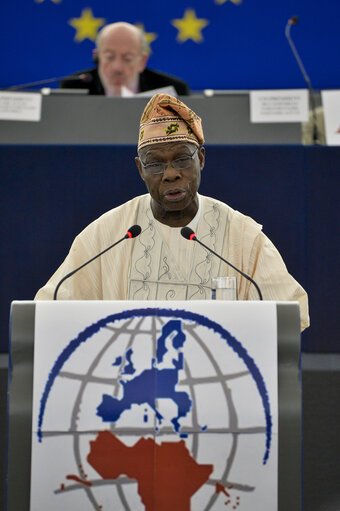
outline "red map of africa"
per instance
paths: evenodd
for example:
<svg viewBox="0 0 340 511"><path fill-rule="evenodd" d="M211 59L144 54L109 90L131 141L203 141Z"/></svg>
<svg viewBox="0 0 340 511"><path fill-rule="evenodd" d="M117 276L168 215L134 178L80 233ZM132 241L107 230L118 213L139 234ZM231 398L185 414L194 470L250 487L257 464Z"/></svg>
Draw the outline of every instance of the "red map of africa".
<svg viewBox="0 0 340 511"><path fill-rule="evenodd" d="M122 475L138 481L138 492L145 507L146 511L190 511L190 499L195 493L208 479L213 469L213 465L201 465L192 457L183 440L176 442L164 442L159 445L152 439L141 438L134 446L128 447L109 431L99 432L96 439L90 443L90 452L87 459L91 466L105 479L115 479Z"/></svg>

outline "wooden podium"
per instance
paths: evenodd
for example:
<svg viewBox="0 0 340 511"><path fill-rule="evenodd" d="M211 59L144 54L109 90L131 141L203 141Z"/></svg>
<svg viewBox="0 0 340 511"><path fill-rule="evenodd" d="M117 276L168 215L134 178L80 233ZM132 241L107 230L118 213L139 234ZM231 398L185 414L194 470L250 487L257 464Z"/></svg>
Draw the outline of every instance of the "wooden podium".
<svg viewBox="0 0 340 511"><path fill-rule="evenodd" d="M301 444L300 331L299 307L297 303L198 301L173 302L155 301L59 302L13 302L11 310L11 364L10 371L7 500L7 511L74 510L104 510L189 511L230 509L272 511L301 511Z"/></svg>

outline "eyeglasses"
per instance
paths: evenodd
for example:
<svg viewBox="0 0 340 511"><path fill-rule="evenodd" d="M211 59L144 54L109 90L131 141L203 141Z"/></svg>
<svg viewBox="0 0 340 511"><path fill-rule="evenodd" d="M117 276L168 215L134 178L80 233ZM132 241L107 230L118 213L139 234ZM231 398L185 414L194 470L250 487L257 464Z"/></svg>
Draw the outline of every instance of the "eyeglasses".
<svg viewBox="0 0 340 511"><path fill-rule="evenodd" d="M140 159L143 168L145 172L151 175L155 175L164 173L166 169L169 165L178 170L182 170L188 168L192 165L192 161L199 147L197 147L194 152L190 155L184 156L180 158L175 159L169 162L153 162L149 164L146 164Z"/></svg>
<svg viewBox="0 0 340 511"><path fill-rule="evenodd" d="M137 54L129 54L131 53L120 55L116 55L115 53L107 52L99 52L99 57L101 62L106 63L112 63L117 60L117 59L126 64L131 64L137 62L142 56L143 55Z"/></svg>

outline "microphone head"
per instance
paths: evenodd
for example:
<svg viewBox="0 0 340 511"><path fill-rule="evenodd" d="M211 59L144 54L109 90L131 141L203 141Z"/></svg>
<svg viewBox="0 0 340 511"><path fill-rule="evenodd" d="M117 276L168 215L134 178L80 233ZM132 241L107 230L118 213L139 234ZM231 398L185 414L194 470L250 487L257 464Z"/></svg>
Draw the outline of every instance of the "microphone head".
<svg viewBox="0 0 340 511"><path fill-rule="evenodd" d="M289 20L289 24L291 25L295 25L297 24L299 20L298 16L292 16Z"/></svg>
<svg viewBox="0 0 340 511"><path fill-rule="evenodd" d="M126 233L125 237L128 238L134 238L138 236L141 232L141 228L140 225L136 224L136 225L131 226Z"/></svg>
<svg viewBox="0 0 340 511"><path fill-rule="evenodd" d="M92 75L89 73L83 73L79 75L78 74L79 79L83 82L86 83L91 83L93 80Z"/></svg>
<svg viewBox="0 0 340 511"><path fill-rule="evenodd" d="M191 228L186 226L181 229L181 235L185 238L189 240L196 240L196 236L194 232Z"/></svg>
<svg viewBox="0 0 340 511"><path fill-rule="evenodd" d="M72 80L79 81L85 83L91 83L93 80L92 75L89 73L82 73L78 74L70 75L57 80Z"/></svg>

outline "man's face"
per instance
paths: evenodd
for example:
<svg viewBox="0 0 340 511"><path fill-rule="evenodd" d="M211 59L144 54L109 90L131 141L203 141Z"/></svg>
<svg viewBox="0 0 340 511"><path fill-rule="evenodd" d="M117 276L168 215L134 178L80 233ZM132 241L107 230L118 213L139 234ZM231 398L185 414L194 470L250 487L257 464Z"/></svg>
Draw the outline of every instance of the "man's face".
<svg viewBox="0 0 340 511"><path fill-rule="evenodd" d="M140 151L139 158L136 158L136 163L141 176L145 183L152 198L152 207L155 217L163 223L174 226L177 220L180 224L187 225L196 213L198 205L197 194L201 178L201 172L204 166L204 159L205 151L203 147L198 147L190 143L175 143L164 143L147 146ZM145 165L153 164L156 162L164 162L168 163L163 173L154 174L145 169ZM175 168L170 162L177 160L186 159L194 154L187 168Z"/></svg>
<svg viewBox="0 0 340 511"><path fill-rule="evenodd" d="M124 86L130 89L134 87L138 81L138 74L144 70L147 58L142 52L141 41L137 33L125 27L117 27L103 35L100 41L98 51L99 66L98 67L99 75L106 91L119 94L122 86Z"/></svg>

